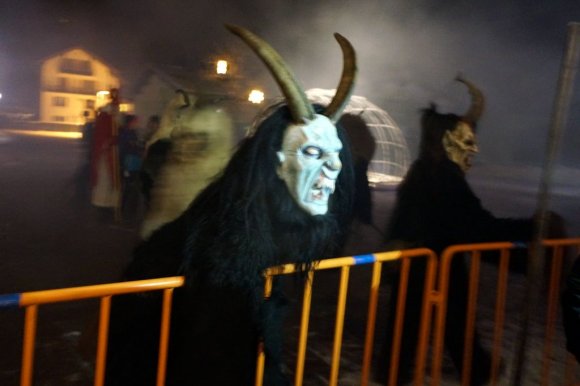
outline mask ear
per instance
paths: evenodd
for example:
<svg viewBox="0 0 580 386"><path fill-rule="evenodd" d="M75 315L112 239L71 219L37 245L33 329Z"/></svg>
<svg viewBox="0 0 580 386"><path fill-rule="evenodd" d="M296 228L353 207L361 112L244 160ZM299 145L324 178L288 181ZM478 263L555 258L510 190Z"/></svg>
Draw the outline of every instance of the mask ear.
<svg viewBox="0 0 580 386"><path fill-rule="evenodd" d="M279 178L283 179L282 165L285 159L285 156L283 152L281 151L277 151L276 154L279 162L277 166L276 167L276 174L277 174Z"/></svg>
<svg viewBox="0 0 580 386"><path fill-rule="evenodd" d="M447 153L448 152L449 152L453 146L454 142L456 142L456 137L455 139L452 131L446 131L443 136L442 141L443 147Z"/></svg>
<svg viewBox="0 0 580 386"><path fill-rule="evenodd" d="M277 158L278 156L279 163L283 163L285 160L285 156L283 152L282 151L278 151L277 153L276 151Z"/></svg>

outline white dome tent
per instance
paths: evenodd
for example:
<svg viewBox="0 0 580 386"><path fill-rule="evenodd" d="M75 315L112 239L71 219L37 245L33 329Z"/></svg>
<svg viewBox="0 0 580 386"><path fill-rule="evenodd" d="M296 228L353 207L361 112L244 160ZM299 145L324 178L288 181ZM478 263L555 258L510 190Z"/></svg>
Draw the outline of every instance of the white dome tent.
<svg viewBox="0 0 580 386"><path fill-rule="evenodd" d="M364 120L376 142L376 149L372 160L369 165L368 174L369 183L374 187L383 187L398 184L407 172L410 162L410 156L407 143L399 127L388 113L361 96L352 96L349 103L344 110L344 113L357 115ZM311 89L305 92L311 101L323 105L328 105L335 94L335 90Z"/></svg>

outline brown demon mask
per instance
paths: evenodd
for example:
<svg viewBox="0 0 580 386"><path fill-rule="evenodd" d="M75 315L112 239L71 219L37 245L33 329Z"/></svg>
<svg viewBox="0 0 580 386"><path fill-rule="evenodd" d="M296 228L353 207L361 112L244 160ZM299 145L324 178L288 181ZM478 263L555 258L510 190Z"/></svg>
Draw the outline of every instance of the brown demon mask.
<svg viewBox="0 0 580 386"><path fill-rule="evenodd" d="M484 106L484 98L482 92L474 85L459 75L456 80L465 84L468 89L472 99L470 108L458 121L453 129L445 131L442 138L443 146L448 158L459 166L465 172L470 169L472 164L471 159L479 151L476 138L475 129L478 121L482 114Z"/></svg>

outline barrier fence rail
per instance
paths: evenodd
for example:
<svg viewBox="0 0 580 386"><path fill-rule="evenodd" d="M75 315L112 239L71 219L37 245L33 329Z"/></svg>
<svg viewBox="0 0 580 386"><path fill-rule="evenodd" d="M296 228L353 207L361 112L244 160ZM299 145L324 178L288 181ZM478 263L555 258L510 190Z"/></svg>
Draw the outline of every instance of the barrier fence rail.
<svg viewBox="0 0 580 386"><path fill-rule="evenodd" d="M432 345L431 372L431 386L440 386L451 261L468 253L470 264L466 335L464 351L464 364L460 383L467 386L471 370L472 343L475 329L475 317L477 306L481 256L482 252L499 251L497 290L495 306L491 372L491 385L497 385L505 319L505 309L508 286L510 251L527 246L520 243L503 242L451 246L444 251L439 260L433 251L424 248L376 253L372 254L323 260L316 262L304 282L296 364L294 376L294 386L303 386L303 382L312 292L316 270L340 269L340 274L329 379L328 384L333 386L338 384L339 372L350 268L357 265L372 264L372 273L369 285L369 296L363 352L360 385L366 386L369 382L383 262L400 261L398 290L389 375L389 386L396 385L398 364L401 347L401 334L404 327L405 302L409 280L410 265L422 259L426 264L426 269L413 383L416 386L424 384L430 344ZM163 386L165 378L171 305L173 290L183 285L184 277L169 277L165 278L12 294L0 295L0 309L8 307L21 307L25 309L23 348L20 382L22 386L32 385L38 306L52 303L94 298L100 298L100 307L94 382L94 386L102 386L104 381L111 296L149 291L163 291L163 298L158 366L156 385ZM553 354L553 342L556 326L562 265L565 248L575 247L575 256L580 252L580 239L543 240L544 247L552 252L550 258L551 267L546 310L547 314L542 362L542 385L549 385L550 359ZM264 297L270 298L274 276L297 273L298 269L293 263L265 269ZM256 386L262 385L264 372L265 354L260 343L257 357ZM566 370L565 385L574 385L574 363L568 354ZM431 336L431 324L434 328Z"/></svg>
<svg viewBox="0 0 580 386"><path fill-rule="evenodd" d="M443 346L445 331L450 272L452 260L468 253L471 264L469 278L468 304L466 312L467 321L463 361L463 371L461 375L461 386L468 386L470 378L473 348L472 344L475 331L475 322L481 259L482 252L495 251L500 253L494 320L491 372L490 385L497 385L500 367L500 357L503 345L502 339L505 326L505 311L509 270L510 251L519 248L528 248L524 243L492 243L455 245L445 249L441 255L439 271L439 282L437 290L437 298L432 300L437 309L434 338L434 350L432 370L432 386L440 385L443 356ZM553 340L555 333L561 283L562 266L565 248L575 247L574 256L578 256L580 249L580 237L569 239L544 240L542 244L548 253L551 249L551 255L546 254L547 259L550 263L550 274L548 285L545 334L542 361L541 381L540 385L545 386L549 385L550 362L553 352ZM573 374L574 362L568 353L565 359L566 366L565 385L573 385Z"/></svg>
<svg viewBox="0 0 580 386"><path fill-rule="evenodd" d="M102 386L104 382L105 366L111 300L111 296L125 294L159 290L163 291L163 295L160 342L158 365L157 385L161 386L164 384L168 342L172 294L174 288L182 287L184 281L183 277L169 277L165 278L126 282L30 292L4 295L0 295L0 308L15 307L23 307L25 311L22 362L20 382L21 386L32 386L38 306L52 303L73 301L94 298L100 298L99 324L94 384L96 386Z"/></svg>

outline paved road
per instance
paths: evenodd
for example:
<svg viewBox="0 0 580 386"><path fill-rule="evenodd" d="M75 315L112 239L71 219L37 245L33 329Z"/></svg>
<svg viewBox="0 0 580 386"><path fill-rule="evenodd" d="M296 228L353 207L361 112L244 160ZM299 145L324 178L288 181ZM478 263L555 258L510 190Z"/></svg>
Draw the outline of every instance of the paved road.
<svg viewBox="0 0 580 386"><path fill-rule="evenodd" d="M81 190L77 189L76 178L84 159L84 153L79 141L8 135L0 130L0 293L9 293L103 283L116 281L137 240L135 228L114 226L111 216L104 216L88 206ZM80 332L93 319L97 309L97 302L87 301L73 304L63 304L42 308L40 312L35 379L38 385L91 385L91 362L84 360L77 349ZM308 385L324 385L327 377L337 281L337 274L330 272L317 276L314 294L313 315L307 366ZM481 195L485 205L501 216L526 216L534 211L534 193L529 182L538 174L525 168L514 179L500 173L506 169L485 168L478 171L472 184ZM356 385L361 353L361 342L366 306L368 268L353 270L347 314L340 385ZM1 310L0 318L0 385L18 385L22 315L20 310ZM572 233L580 236L579 173L568 169L563 175L553 206L564 213ZM379 231L369 227L361 227L350 243L351 253L365 253L380 250L380 237ZM387 219L394 197L393 190L379 190L374 192L376 224L381 228ZM484 298L481 313L483 334L489 336L491 329L491 300ZM288 326L288 351L291 358L295 347L297 313L290 315ZM517 325L513 321L507 326L506 341L512 346ZM530 364L530 384L534 384L538 377L537 365ZM523 288L523 281L516 278L509 287L517 292ZM447 369L446 385L457 384L451 369ZM555 354L556 371L561 372L561 350ZM537 320L533 330L538 338L541 334L541 320ZM484 275L493 275L493 268L484 267ZM517 307L518 295L508 307ZM560 330L556 343L561 346L562 338ZM502 184L490 181L510 181Z"/></svg>

